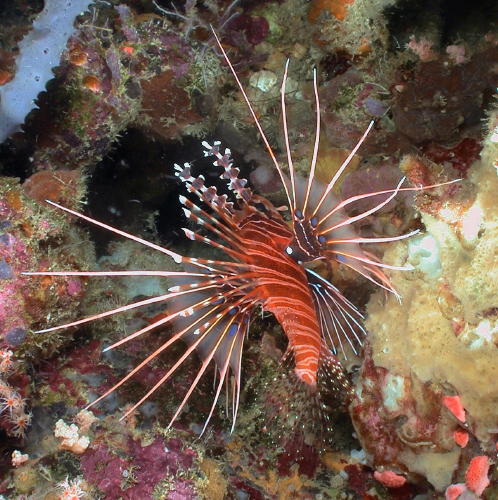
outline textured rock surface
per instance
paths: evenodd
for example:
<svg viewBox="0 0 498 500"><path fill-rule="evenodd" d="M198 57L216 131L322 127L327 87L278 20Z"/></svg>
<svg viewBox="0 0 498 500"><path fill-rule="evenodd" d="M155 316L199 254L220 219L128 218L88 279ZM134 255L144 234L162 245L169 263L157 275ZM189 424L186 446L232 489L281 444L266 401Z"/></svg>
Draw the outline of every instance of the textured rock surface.
<svg viewBox="0 0 498 500"><path fill-rule="evenodd" d="M452 439L452 432L460 426L459 422L441 406L441 395L458 395L466 412L472 447L492 454L496 447L498 389L496 383L498 375L498 338L496 298L498 294L498 218L494 193L498 192L498 178L494 164L498 151L497 144L488 139L480 160L471 169L470 181L477 187L472 223L475 227L470 240L459 229L458 223L451 225L444 219L446 206L439 207L439 215L433 216L421 213L428 232L437 242L441 273L427 273L416 254L409 258L406 245L401 243L389 248L384 257L385 262L394 263L410 262L417 269L412 272L392 274L393 283L404 299L399 303L394 297L384 298L380 292L373 296L368 305L369 316L366 324L370 332L371 362L364 366L360 380L360 390L353 412L360 439L377 462L381 458L383 442L382 437L392 439L389 461L412 472L420 473L439 489L446 487L466 456ZM368 404L375 405L381 416L388 416L377 428L377 443L371 441L373 431L365 426L373 416L363 409ZM415 422L416 433L410 441L406 439L406 427ZM433 427L430 440L420 431L420 423ZM371 398L376 389L381 398Z"/></svg>

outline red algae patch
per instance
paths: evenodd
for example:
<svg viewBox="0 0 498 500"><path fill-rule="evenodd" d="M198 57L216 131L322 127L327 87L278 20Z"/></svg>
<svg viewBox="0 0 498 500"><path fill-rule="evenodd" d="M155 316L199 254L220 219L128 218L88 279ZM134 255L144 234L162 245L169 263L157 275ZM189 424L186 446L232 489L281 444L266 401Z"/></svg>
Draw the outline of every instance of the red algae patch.
<svg viewBox="0 0 498 500"><path fill-rule="evenodd" d="M489 461L488 457L484 455L484 456L473 457L466 472L465 477L466 484L468 488L480 496L484 490L490 483L488 476L489 466Z"/></svg>
<svg viewBox="0 0 498 500"><path fill-rule="evenodd" d="M466 488L464 484L453 484L455 485L451 485L446 489L445 496L445 500L456 500L466 489Z"/></svg>
<svg viewBox="0 0 498 500"><path fill-rule="evenodd" d="M468 432L462 429L457 429L453 434L454 439L457 444L462 448L466 447L466 444L467 446L469 440L469 436Z"/></svg>
<svg viewBox="0 0 498 500"><path fill-rule="evenodd" d="M443 399L443 403L446 407L456 418L462 422L465 422L466 418L465 415L465 411L462 404L459 396L444 396Z"/></svg>
<svg viewBox="0 0 498 500"><path fill-rule="evenodd" d="M374 478L385 486L389 488L397 488L401 487L406 483L406 479L404 476L397 474L392 471L386 470L381 472L377 471L374 472Z"/></svg>

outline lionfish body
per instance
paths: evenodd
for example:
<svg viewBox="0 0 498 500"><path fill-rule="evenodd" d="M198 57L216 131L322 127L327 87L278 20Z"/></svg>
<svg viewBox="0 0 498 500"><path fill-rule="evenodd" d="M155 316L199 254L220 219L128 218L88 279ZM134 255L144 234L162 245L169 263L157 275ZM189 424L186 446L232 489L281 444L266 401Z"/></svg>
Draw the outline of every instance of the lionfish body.
<svg viewBox="0 0 498 500"><path fill-rule="evenodd" d="M287 227L283 220L272 220L256 214L245 220L241 227L241 236L246 245L247 263L259 269L254 294L264 311L272 312L281 325L289 340L290 347L295 359L295 370L298 377L310 386L316 385L316 376L321 344L320 330L304 268L293 260L286 252L293 239L293 234Z"/></svg>
<svg viewBox="0 0 498 500"><path fill-rule="evenodd" d="M242 324L246 324L252 313L258 306L274 315L281 325L289 340L289 349L295 360L295 372L300 379L311 387L315 386L322 341L319 323L305 269L287 251L295 239L295 235L278 211L267 200L253 194L245 185L245 179L237 179L238 169L232 169L229 149L222 156L218 150L218 143L212 147L203 142L207 154L217 156L215 164L225 168L224 176L231 179L231 188L235 190L240 200L241 209L235 209L212 191L209 197L200 195L204 202L211 197L210 207L222 218L220 206L229 212L229 223L217 224L225 234L224 238L232 248L221 249L250 271L249 276L232 279L225 285L219 299L225 301L225 296L229 296L232 304L238 304L228 311L235 317L240 314L245 316ZM203 186L203 179L190 177L189 167L187 163L183 170L176 165L178 176L186 182L190 191L196 191L195 186ZM181 201L187 206L184 211L188 218L200 223L200 209L182 196ZM189 238L211 244L213 242L188 230L184 230ZM241 321L236 318L227 331L229 337L237 331ZM201 294L182 304L183 309L193 305L193 300L200 300ZM233 363L241 357L237 356L231 361L231 368L236 374L241 368ZM220 346L217 358L226 357L226 348ZM206 298L213 292L203 292ZM221 360L216 359L218 366L222 366Z"/></svg>
<svg viewBox="0 0 498 500"><path fill-rule="evenodd" d="M153 303L167 303L167 315L116 342L104 350L110 350L166 324L172 324L174 332L166 342L149 355L122 379L88 406L96 404L127 381L174 343L182 339L187 345L185 352L153 387L124 414L123 418L130 414L168 380L189 355L196 351L202 361L199 371L170 422L176 419L211 362L215 362L219 375L213 403L203 431L211 417L225 381L232 381L233 430L239 405L243 345L248 336L251 317L258 307L274 314L288 338L288 353L294 357L296 376L313 390L317 387L317 378L321 368L334 377L341 391L350 394L352 390L335 354L347 346L358 354L365 332L362 323L362 316L353 304L344 297L334 285L306 266L308 262L338 260L389 292L397 294L381 268L408 269L384 264L362 248L362 244L395 241L414 235L417 231L391 238L360 238L351 225L386 205L400 191L425 189L436 186L401 188L402 180L395 189L358 195L339 202L331 190L371 129L373 121L328 185L321 184L314 178L320 128L319 104L316 77L314 72L314 85L317 111L316 134L309 178L304 179L295 174L289 148L284 99L287 63L281 91L284 130L290 177L286 176L280 167L241 84L221 44L218 44L238 84L272 160L280 175L289 204L291 226L268 200L252 193L234 166L228 148L222 154L218 141L211 145L204 141L205 155L211 157L237 199L235 205L224 195L218 195L216 189L205 185L203 176L192 177L190 164L175 165L175 173L185 184L189 193L200 201L199 205L185 196L180 197L186 217L204 229L203 234L184 228L187 238L206 243L224 255L219 260L201 259L187 257L47 200L52 205L82 219L165 254L184 267L184 271L99 271L95 272L61 271L24 273L32 275L69 276L160 276L175 282L166 294L139 301L67 324L38 331L45 332L74 326ZM356 200L386 194L384 201L362 213L348 218L344 208Z"/></svg>

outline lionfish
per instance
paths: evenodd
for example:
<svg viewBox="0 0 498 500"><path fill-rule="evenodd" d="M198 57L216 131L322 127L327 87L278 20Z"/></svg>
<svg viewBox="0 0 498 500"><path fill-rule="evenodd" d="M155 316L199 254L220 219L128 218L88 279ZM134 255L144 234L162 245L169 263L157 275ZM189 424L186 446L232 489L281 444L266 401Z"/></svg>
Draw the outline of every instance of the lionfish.
<svg viewBox="0 0 498 500"><path fill-rule="evenodd" d="M352 225L381 209L401 191L415 191L440 185L401 188L405 178L393 189L361 194L339 201L333 193L334 186L372 129L373 121L327 185L321 183L315 178L320 136L320 108L316 70L312 71L316 113L316 132L308 179L297 175L292 161L288 134L285 95L289 60L286 64L280 91L285 143L289 173L288 178L279 163L236 72L217 36L213 35L235 79L271 159L279 174L289 204L290 224L282 217L283 208L277 208L268 200L253 193L234 165L229 148L222 151L220 142L203 142L205 156L211 157L236 198L235 204L213 186L206 186L204 176L193 177L190 164L174 165L176 175L205 206L200 206L184 196L179 197L186 217L203 228L213 239L183 227L186 238L206 244L224 254L226 261L187 257L48 200L49 204L83 220L167 255L184 267L184 271L61 271L24 273L39 276L147 276L164 277L176 281L167 293L103 312L66 324L37 331L42 333L75 326L151 304L168 302L168 314L105 348L105 353L168 323L174 323L174 334L112 387L86 407L92 407L121 386L179 339L185 341L188 347L170 369L121 418L126 418L166 382L194 350L203 363L169 424L173 424L186 404L211 361L215 362L219 376L212 405L201 434L206 430L225 382L232 379L232 431L235 426L240 400L243 345L248 336L251 319L257 308L273 314L283 329L288 339L287 353L294 358L296 377L314 393L317 389L317 375L322 368L334 377L336 386L347 396L352 394L352 386L337 356L348 345L357 355L366 334L359 310L330 282L306 265L320 259L328 263L335 260L353 269L378 286L398 296L383 269L407 270L413 267L387 265L362 247L366 244L397 241L415 235L418 230L394 237L363 238L357 235ZM345 207L359 200L386 194L385 199L373 207L355 216L346 216Z"/></svg>

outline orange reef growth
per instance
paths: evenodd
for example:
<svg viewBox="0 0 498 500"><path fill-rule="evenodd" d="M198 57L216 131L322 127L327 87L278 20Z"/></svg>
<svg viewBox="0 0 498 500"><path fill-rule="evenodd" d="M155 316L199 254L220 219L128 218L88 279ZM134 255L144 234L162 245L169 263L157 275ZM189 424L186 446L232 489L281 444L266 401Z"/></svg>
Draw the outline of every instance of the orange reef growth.
<svg viewBox="0 0 498 500"><path fill-rule="evenodd" d="M77 169L73 170L59 170L55 171L45 170L36 173L31 176L24 182L23 187L24 193L30 198L39 202L43 202L48 199L49 200L71 205L75 199L78 199L83 187L83 181L80 170Z"/></svg>
<svg viewBox="0 0 498 500"><path fill-rule="evenodd" d="M327 12L338 20L343 21L347 15L348 11L348 6L354 3L354 0L314 0L311 5L308 15L310 22L314 23L323 12Z"/></svg>

